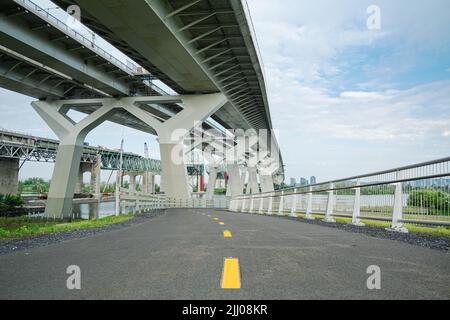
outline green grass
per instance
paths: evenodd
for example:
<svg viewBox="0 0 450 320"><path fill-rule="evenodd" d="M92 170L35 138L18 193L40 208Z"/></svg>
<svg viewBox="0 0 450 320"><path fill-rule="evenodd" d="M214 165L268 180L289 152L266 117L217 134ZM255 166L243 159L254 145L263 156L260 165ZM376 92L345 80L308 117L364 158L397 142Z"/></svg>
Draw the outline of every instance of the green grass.
<svg viewBox="0 0 450 320"><path fill-rule="evenodd" d="M120 223L131 219L134 216L130 214L129 215L113 216L95 220L58 221L39 219L30 219L27 217L20 217L12 218L0 217L0 239L9 239L48 234L58 232L100 227L107 225Z"/></svg>

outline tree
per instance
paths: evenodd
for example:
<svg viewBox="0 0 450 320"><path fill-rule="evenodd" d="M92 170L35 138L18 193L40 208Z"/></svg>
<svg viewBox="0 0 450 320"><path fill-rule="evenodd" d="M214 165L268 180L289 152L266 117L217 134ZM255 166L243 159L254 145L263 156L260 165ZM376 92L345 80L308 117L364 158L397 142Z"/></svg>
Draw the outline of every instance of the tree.
<svg viewBox="0 0 450 320"><path fill-rule="evenodd" d="M408 206L425 208L429 209L429 212L433 214L450 215L450 194L441 190L437 189L417 189L410 192L408 200Z"/></svg>
<svg viewBox="0 0 450 320"><path fill-rule="evenodd" d="M45 193L49 191L50 183L49 181L45 181L44 179L34 177L36 178L30 178L24 181L19 182L19 193L28 192L41 193Z"/></svg>

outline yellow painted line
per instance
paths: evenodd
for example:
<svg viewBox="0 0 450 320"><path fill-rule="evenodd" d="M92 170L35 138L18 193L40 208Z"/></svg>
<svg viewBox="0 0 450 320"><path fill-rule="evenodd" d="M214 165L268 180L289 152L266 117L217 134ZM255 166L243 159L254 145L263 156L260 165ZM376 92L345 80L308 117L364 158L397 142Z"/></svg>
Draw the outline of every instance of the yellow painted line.
<svg viewBox="0 0 450 320"><path fill-rule="evenodd" d="M222 275L222 279L221 288L224 289L240 289L241 287L240 271L239 264L239 260L235 258L227 258L224 262L224 266Z"/></svg>
<svg viewBox="0 0 450 320"><path fill-rule="evenodd" d="M226 231L223 232L223 236L226 238L231 238L232 236L232 235L231 231L226 230Z"/></svg>
<svg viewBox="0 0 450 320"><path fill-rule="evenodd" d="M219 224L223 226L224 225L226 224L223 222L219 222Z"/></svg>
<svg viewBox="0 0 450 320"><path fill-rule="evenodd" d="M212 216L210 215L207 216L210 218L212 218Z"/></svg>
<svg viewBox="0 0 450 320"><path fill-rule="evenodd" d="M219 221L221 219L218 218L214 218L214 221Z"/></svg>

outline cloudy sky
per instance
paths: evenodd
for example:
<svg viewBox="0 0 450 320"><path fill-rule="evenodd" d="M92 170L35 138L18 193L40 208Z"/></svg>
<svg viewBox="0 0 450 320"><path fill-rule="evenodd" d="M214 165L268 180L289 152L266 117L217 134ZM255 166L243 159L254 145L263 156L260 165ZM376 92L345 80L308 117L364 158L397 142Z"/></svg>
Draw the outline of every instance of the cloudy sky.
<svg viewBox="0 0 450 320"><path fill-rule="evenodd" d="M340 177L429 160L450 155L450 37L449 0L415 1L316 0L312 1L288 0L281 1L264 0L248 0L266 69L274 127L280 129L280 142L287 169L287 176L304 176L317 175L320 180ZM374 4L381 9L381 30L371 30L367 29L367 7Z"/></svg>
<svg viewBox="0 0 450 320"><path fill-rule="evenodd" d="M412 1L366 0L282 0L248 0L265 66L269 96L274 127L280 131L280 141L288 178L316 175L322 181L450 156L450 22L450 2L446 0ZM30 99L0 89L0 127L39 135L54 136L29 106ZM158 157L158 147L153 138L133 130L107 123L92 132L87 139L91 144L117 147L124 135L127 150L143 154L143 142L150 142L152 156ZM369 5L377 5L381 10L381 30L368 30L366 22L370 15L366 12ZM51 166L27 164L21 172L21 177L40 175L50 178Z"/></svg>

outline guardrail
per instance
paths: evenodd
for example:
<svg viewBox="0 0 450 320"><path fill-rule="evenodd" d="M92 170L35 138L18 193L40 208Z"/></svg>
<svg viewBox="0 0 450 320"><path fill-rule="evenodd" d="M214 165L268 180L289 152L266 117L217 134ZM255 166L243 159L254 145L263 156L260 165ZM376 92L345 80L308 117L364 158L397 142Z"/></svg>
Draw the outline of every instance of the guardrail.
<svg viewBox="0 0 450 320"><path fill-rule="evenodd" d="M29 10L65 34L69 36L81 44L86 46L96 53L122 70L133 76L139 73L139 68L136 64L131 67L118 59L109 53L105 50L98 46L91 40L87 38L81 33L68 26L67 24L38 5L30 0L15 0L15 2L21 5L25 8Z"/></svg>
<svg viewBox="0 0 450 320"><path fill-rule="evenodd" d="M179 199L167 197L163 194L147 194L140 192L133 192L124 188L120 188L120 213L140 213L163 209L177 208L184 209L190 208L201 209L207 209L211 208L218 209L225 209L229 208L229 201L226 199L220 199L216 198L212 200L202 199Z"/></svg>
<svg viewBox="0 0 450 320"><path fill-rule="evenodd" d="M326 222L335 222L334 217L345 217L352 218L352 223L356 225L363 225L362 220L370 220L391 221L391 226L390 230L407 232L404 223L444 226L450 226L450 157L446 158L394 169L306 186L284 189L273 192L239 196L232 199L230 205L230 210L250 213L288 215L295 217L302 216L308 219L314 219L314 215L323 216Z"/></svg>

